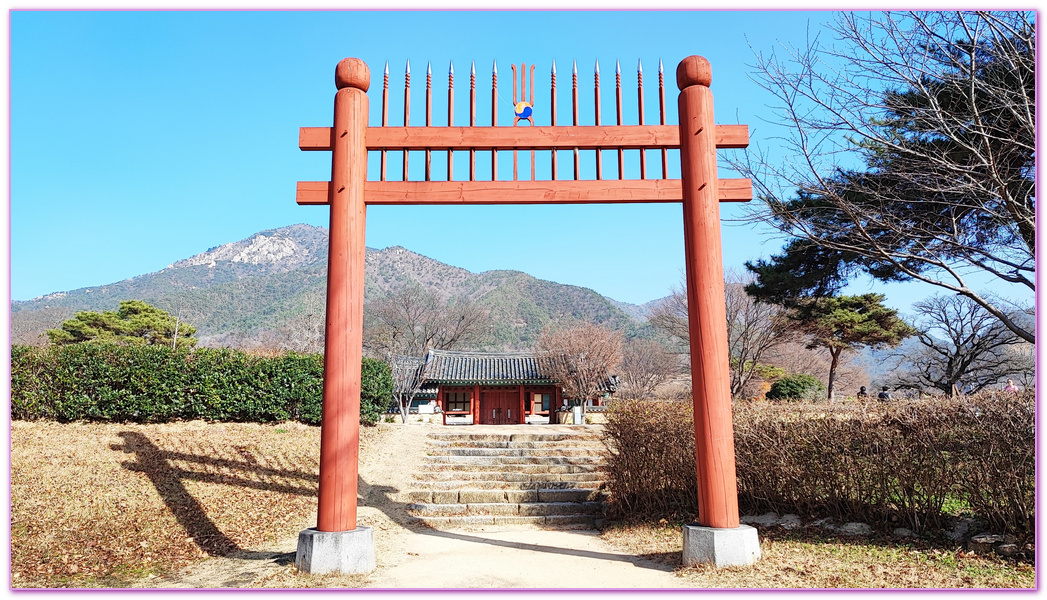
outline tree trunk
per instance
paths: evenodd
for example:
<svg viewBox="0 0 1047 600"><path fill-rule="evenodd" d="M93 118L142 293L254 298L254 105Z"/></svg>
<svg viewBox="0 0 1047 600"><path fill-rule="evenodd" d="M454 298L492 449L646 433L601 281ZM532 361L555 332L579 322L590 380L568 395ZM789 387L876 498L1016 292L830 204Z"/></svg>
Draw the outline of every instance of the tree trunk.
<svg viewBox="0 0 1047 600"><path fill-rule="evenodd" d="M830 347L831 361L828 377L827 390L827 399L831 404L834 400L834 386L837 366L839 358L844 348L834 348Z"/></svg>

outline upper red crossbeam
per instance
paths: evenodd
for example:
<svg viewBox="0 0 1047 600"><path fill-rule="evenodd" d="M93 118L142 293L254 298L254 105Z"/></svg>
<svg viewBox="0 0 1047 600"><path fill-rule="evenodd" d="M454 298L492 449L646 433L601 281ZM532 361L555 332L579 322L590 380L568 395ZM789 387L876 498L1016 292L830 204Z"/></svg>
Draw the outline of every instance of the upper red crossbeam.
<svg viewBox="0 0 1047 600"><path fill-rule="evenodd" d="M372 151L566 150L570 149L589 150L651 150L680 148L679 129L676 125L647 125L640 126L448 127L368 127L365 136L366 149ZM594 180L509 181L366 181L364 198L367 204L488 204L682 202L682 185L680 179L598 179ZM298 146L305 151L331 150L333 132L331 127L301 127ZM716 148L746 148L749 140L747 125L716 125ZM751 181L747 179L718 179L720 201L747 201L752 199ZM329 182L298 182L297 203L303 205L328 204Z"/></svg>

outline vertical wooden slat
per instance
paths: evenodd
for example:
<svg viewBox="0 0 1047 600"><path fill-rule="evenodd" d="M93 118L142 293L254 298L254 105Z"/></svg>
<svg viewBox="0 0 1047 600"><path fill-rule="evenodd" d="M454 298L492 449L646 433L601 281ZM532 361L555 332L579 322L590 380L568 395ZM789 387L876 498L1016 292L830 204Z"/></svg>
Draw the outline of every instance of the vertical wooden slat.
<svg viewBox="0 0 1047 600"><path fill-rule="evenodd" d="M555 60L552 61L551 76L550 101L550 126L556 126L556 71ZM557 150L551 150L551 180L557 180Z"/></svg>
<svg viewBox="0 0 1047 600"><path fill-rule="evenodd" d="M410 110L410 64L408 59L406 65L405 76L404 99L404 127L410 126L409 118ZM403 152L403 181L408 181L409 153L406 149Z"/></svg>
<svg viewBox="0 0 1047 600"><path fill-rule="evenodd" d="M638 125L645 125L644 112L643 76L642 67L642 63L638 60L637 70L638 100ZM640 148L640 180L646 179L646 149Z"/></svg>
<svg viewBox="0 0 1047 600"><path fill-rule="evenodd" d="M470 104L469 123L470 127L476 127L476 105L475 82L475 63L471 61L470 74ZM475 181L475 165L476 153L475 149L470 149L469 154L469 181Z"/></svg>
<svg viewBox="0 0 1047 600"><path fill-rule="evenodd" d="M497 126L497 64L495 60L492 69L492 103L491 122L492 126ZM491 162L492 166L492 181L497 181L497 150L492 150Z"/></svg>
<svg viewBox="0 0 1047 600"><path fill-rule="evenodd" d="M453 91L454 77L453 61L449 63L448 84L448 127L453 126L454 95ZM447 150L447 181L453 181L453 150Z"/></svg>
<svg viewBox="0 0 1047 600"><path fill-rule="evenodd" d="M620 62L616 60L615 74L616 80L616 110L617 126L623 126L623 110L622 103L621 80ZM620 147L617 151L618 159L618 179L624 179L624 150Z"/></svg>
<svg viewBox="0 0 1047 600"><path fill-rule="evenodd" d="M664 72L662 60L659 58L658 75L659 101L660 121L660 125L666 125L666 120L665 93L664 88ZM661 151L662 169L662 179L668 179L668 151L664 147Z"/></svg>
<svg viewBox="0 0 1047 600"><path fill-rule="evenodd" d="M573 120L573 126L579 126L579 113L578 96L577 79L578 77L576 61L574 61L572 67L572 98ZM580 153L577 147L574 150L574 180L580 180Z"/></svg>
<svg viewBox="0 0 1047 600"><path fill-rule="evenodd" d="M384 127L388 126L388 92L389 76L388 61L386 61L383 76L382 109L381 125ZM380 153L380 181L386 181L387 165L387 152L384 148Z"/></svg>
<svg viewBox="0 0 1047 600"><path fill-rule="evenodd" d="M432 108L431 63L427 63L426 80L425 105L425 126L430 128L432 119ZM424 174L425 181L431 181L431 150L425 149Z"/></svg>
<svg viewBox="0 0 1047 600"><path fill-rule="evenodd" d="M512 101L514 104L517 100L517 82L518 76L515 63L511 63L512 77L513 81L512 88ZM515 148L512 152L513 158L513 181L518 181L518 152ZM520 84L520 88L524 87L523 79L525 71L525 67L523 63L521 65L521 73L519 74ZM521 99L525 95L526 90L522 88L520 95ZM518 121L514 117L514 126ZM513 109L515 115L515 103Z"/></svg>
<svg viewBox="0 0 1047 600"><path fill-rule="evenodd" d="M534 72L535 66L532 62L530 73L530 87L529 102L532 107L534 106ZM530 153L531 180L534 181L536 177L535 164L535 151L532 149ZM534 125L533 116L532 115L531 124Z"/></svg>
<svg viewBox="0 0 1047 600"><path fill-rule="evenodd" d="M595 125L601 125L600 94L600 74L598 60L595 62L594 79L595 120ZM595 150L596 160L596 180L602 180L602 152L599 148Z"/></svg>

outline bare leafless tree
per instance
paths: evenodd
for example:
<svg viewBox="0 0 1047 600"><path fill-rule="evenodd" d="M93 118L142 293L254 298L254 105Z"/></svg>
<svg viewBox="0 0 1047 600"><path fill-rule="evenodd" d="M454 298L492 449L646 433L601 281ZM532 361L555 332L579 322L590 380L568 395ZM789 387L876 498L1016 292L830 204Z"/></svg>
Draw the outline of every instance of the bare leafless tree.
<svg viewBox="0 0 1047 600"><path fill-rule="evenodd" d="M465 298L455 298L445 302L431 292L419 286L409 286L365 306L365 324L364 347L368 354L386 361L390 365L403 423L407 422L411 402L420 390L425 379L426 357L431 349L450 350L480 342L490 331L491 323L487 311Z"/></svg>
<svg viewBox="0 0 1047 600"><path fill-rule="evenodd" d="M777 304L758 302L745 292L745 286L755 281L751 273L741 273L730 269L725 272L725 301L728 331L728 346L731 376L730 386L732 397L738 397L756 374L765 354L776 347L799 339L801 335L797 329L786 317L786 309ZM688 315L686 294L681 288L675 288L672 295L654 309L648 319L652 326L674 338L684 353L689 351Z"/></svg>
<svg viewBox="0 0 1047 600"><path fill-rule="evenodd" d="M751 273L741 274L729 269L726 273L725 289L728 330L728 343L731 365L731 381L730 386L732 397L739 397L749 382L754 378L767 352L777 347L800 338L802 334L787 317L787 310L780 305L756 301L745 292L745 286L753 282L754 277Z"/></svg>
<svg viewBox="0 0 1047 600"><path fill-rule="evenodd" d="M919 389L930 387L951 396L958 389L974 392L984 389L1020 372L1021 364L1015 361L1010 348L1023 344L1022 340L979 304L967 297L938 295L915 304L917 336L920 346L919 353L900 357L902 369L896 374L895 386Z"/></svg>
<svg viewBox="0 0 1047 600"><path fill-rule="evenodd" d="M408 286L384 298L372 302L365 311L366 320L364 345L369 352L377 357L384 358L394 355L423 357L430 349L453 349L478 343L488 334L491 325L487 311L466 298L455 298L447 302L442 301L434 294L418 286Z"/></svg>
<svg viewBox="0 0 1047 600"><path fill-rule="evenodd" d="M421 391L424 385L428 372L429 364L426 356L417 357L415 356L391 355L388 359L394 386L393 388L403 423L407 423L412 402Z"/></svg>
<svg viewBox="0 0 1047 600"><path fill-rule="evenodd" d="M577 400L584 406L587 401L601 397L611 377L622 363L622 342L620 333L593 324L585 323L555 330L545 330L538 341L538 353L544 369L551 377L560 383L565 398Z"/></svg>
<svg viewBox="0 0 1047 600"><path fill-rule="evenodd" d="M648 316L648 323L657 330L668 335L675 345L675 350L682 355L689 355L689 326L687 300L685 288L681 286L672 288L671 294L654 307ZM689 369L689 361L684 361L688 363L685 368Z"/></svg>
<svg viewBox="0 0 1047 600"><path fill-rule="evenodd" d="M631 339L623 344L622 363L619 372L622 383L620 395L633 399L650 399L655 397L655 390L680 372L680 363L679 356L667 351L663 345L653 340Z"/></svg>
<svg viewBox="0 0 1047 600"><path fill-rule="evenodd" d="M923 281L972 299L1024 340L1034 343L1034 331L1018 323L989 295L972 288L989 275L993 290L1019 296L1034 291L1035 215L1035 14L1031 11L839 13L831 30L836 42L825 46L817 37L802 47L759 55L755 79L777 99L773 121L788 133L773 139L774 151L756 146L731 164L751 179L764 208L750 217L767 223L789 236L841 254L846 262L880 278Z"/></svg>

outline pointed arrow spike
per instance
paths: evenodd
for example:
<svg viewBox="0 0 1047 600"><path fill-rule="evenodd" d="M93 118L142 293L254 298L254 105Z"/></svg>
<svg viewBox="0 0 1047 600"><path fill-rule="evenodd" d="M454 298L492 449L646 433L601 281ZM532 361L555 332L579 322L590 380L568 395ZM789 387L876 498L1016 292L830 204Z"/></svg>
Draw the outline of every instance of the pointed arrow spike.
<svg viewBox="0 0 1047 600"><path fill-rule="evenodd" d="M619 75L620 75L621 72L620 67L620 63L616 58L616 62L615 73Z"/></svg>
<svg viewBox="0 0 1047 600"><path fill-rule="evenodd" d="M577 75L577 63L576 59L573 63L572 70L572 74Z"/></svg>
<svg viewBox="0 0 1047 600"><path fill-rule="evenodd" d="M427 62L427 72L426 70L427 75L431 75L431 63Z"/></svg>
<svg viewBox="0 0 1047 600"><path fill-rule="evenodd" d="M637 72L642 74L643 70L642 69L642 64L641 60L638 59Z"/></svg>
<svg viewBox="0 0 1047 600"><path fill-rule="evenodd" d="M475 76L475 62L471 60L470 74L474 76Z"/></svg>
<svg viewBox="0 0 1047 600"><path fill-rule="evenodd" d="M454 74L453 61L450 61L449 64L449 74L453 75Z"/></svg>
<svg viewBox="0 0 1047 600"><path fill-rule="evenodd" d="M553 60L552 63L551 73L554 75L556 74L556 67L555 60Z"/></svg>
<svg viewBox="0 0 1047 600"><path fill-rule="evenodd" d="M492 71L492 73L497 74L497 64L496 59L493 64Z"/></svg>
<svg viewBox="0 0 1047 600"><path fill-rule="evenodd" d="M385 63L384 71L384 75L386 75L386 77L389 73L389 69L388 62L387 60Z"/></svg>
<svg viewBox="0 0 1047 600"><path fill-rule="evenodd" d="M598 74L600 73L598 58L595 63L595 73Z"/></svg>
<svg viewBox="0 0 1047 600"><path fill-rule="evenodd" d="M659 60L658 73L661 74L664 72L662 61L661 57Z"/></svg>
<svg viewBox="0 0 1047 600"><path fill-rule="evenodd" d="M406 73L409 74L410 74L410 63L408 58L406 65Z"/></svg>

